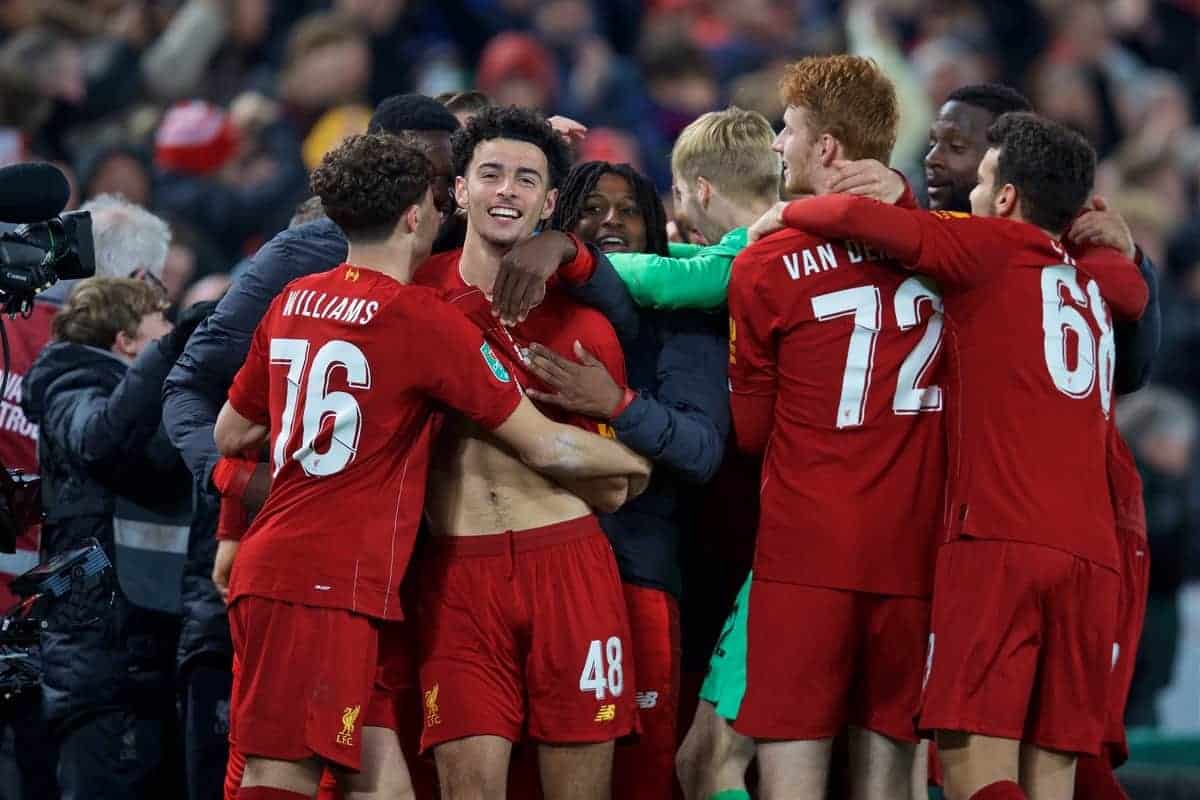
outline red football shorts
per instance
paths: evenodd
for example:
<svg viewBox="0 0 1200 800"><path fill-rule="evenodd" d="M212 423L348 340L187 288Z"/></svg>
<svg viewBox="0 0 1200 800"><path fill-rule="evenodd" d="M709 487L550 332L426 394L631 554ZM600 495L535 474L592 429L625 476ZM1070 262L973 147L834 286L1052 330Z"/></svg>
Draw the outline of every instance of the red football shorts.
<svg viewBox="0 0 1200 800"><path fill-rule="evenodd" d="M1145 615L1149 584L1150 553L1147 541L1139 532L1118 525L1117 532L1122 558L1121 591L1118 609L1117 633L1113 653L1114 664L1109 693L1109 704L1104 736L1104 743L1112 766L1121 766L1128 758L1128 747L1124 723L1124 714L1133 677L1137 651Z"/></svg>
<svg viewBox="0 0 1200 800"><path fill-rule="evenodd" d="M922 672L929 625L930 603L927 599L881 595L755 579L751 582L747 638L746 691L733 726L739 733L756 738L791 741L832 738L849 723L906 742L917 742L915 719L920 704Z"/></svg>
<svg viewBox="0 0 1200 800"><path fill-rule="evenodd" d="M345 768L359 769L362 726L397 728L397 696L402 688L413 685L414 670L408 627L405 623L382 622L344 610L307 606L253 596L240 598L228 609L236 664L231 700L230 745L244 755L297 761L314 755Z"/></svg>
<svg viewBox="0 0 1200 800"><path fill-rule="evenodd" d="M432 538L421 569L420 629L421 647L420 681L424 699L423 752L442 743L474 735L493 735L519 742L525 730L533 740L551 744L589 743L613 740L632 732L636 727L635 690L630 637L623 593L612 549L593 515L536 529L481 536Z"/></svg>
<svg viewBox="0 0 1200 800"><path fill-rule="evenodd" d="M1017 740L1055 751L1098 754L1108 712L1120 579L1117 573L1065 552L1034 544L996 540L960 539L941 546L935 576L933 619L921 728L925 730L954 730Z"/></svg>
<svg viewBox="0 0 1200 800"><path fill-rule="evenodd" d="M671 797L675 781L674 757L677 746L677 734L681 653L678 601L667 592L625 583L624 592L633 643L633 658L637 668L636 697L640 735L636 741L623 742L615 751L613 778L613 796L633 800L661 800Z"/></svg>

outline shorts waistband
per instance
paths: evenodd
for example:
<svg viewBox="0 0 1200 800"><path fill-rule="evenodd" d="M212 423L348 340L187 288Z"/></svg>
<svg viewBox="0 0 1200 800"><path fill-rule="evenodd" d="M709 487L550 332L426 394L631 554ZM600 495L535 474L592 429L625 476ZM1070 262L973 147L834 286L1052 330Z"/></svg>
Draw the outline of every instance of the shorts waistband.
<svg viewBox="0 0 1200 800"><path fill-rule="evenodd" d="M517 531L510 530L501 533L466 536L453 536L437 535L430 537L429 543L432 552L440 556L457 558L462 557L484 557L533 551L595 536L605 536L594 514L545 526Z"/></svg>

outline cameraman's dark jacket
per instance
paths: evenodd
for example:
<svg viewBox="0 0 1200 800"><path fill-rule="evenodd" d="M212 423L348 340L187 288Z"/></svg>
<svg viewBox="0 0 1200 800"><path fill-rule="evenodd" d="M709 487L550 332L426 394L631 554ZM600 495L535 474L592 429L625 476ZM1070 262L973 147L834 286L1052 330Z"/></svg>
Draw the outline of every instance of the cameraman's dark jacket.
<svg viewBox="0 0 1200 800"><path fill-rule="evenodd" d="M114 516L118 496L149 509L173 507L192 492L189 474L161 428L161 386L174 360L155 341L130 365L105 350L56 341L45 348L24 379L22 405L27 418L40 425L39 454L46 521L42 545L49 556L77 547L90 537L98 539L115 565ZM179 623L174 616L138 608L125 599L114 576L84 591L74 591L51 606L42 639L44 704L48 718L61 723L80 715L116 707L172 707L174 649Z"/></svg>

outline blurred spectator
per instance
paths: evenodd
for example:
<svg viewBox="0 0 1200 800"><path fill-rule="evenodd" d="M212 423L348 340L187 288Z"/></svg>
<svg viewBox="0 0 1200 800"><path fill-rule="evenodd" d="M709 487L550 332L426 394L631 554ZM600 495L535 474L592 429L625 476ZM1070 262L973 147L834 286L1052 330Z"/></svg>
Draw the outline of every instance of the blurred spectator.
<svg viewBox="0 0 1200 800"><path fill-rule="evenodd" d="M286 60L281 71L279 97L302 132L306 132L322 112L339 105L362 102L367 99L368 83L372 73L372 58L366 28L355 18L337 13L321 12L306 17L294 27L288 39Z"/></svg>
<svg viewBox="0 0 1200 800"><path fill-rule="evenodd" d="M85 201L104 194L118 195L133 203L146 208L152 207L153 170L149 158L142 149L131 145L117 143L99 147L88 153L79 163L78 175L79 193Z"/></svg>
<svg viewBox="0 0 1200 800"><path fill-rule="evenodd" d="M1152 386L1123 400L1117 408L1117 421L1136 458L1144 485L1149 543L1151 556L1150 590L1142 638L1137 657L1134 679L1126 711L1126 723L1131 726L1155 726L1158 720L1157 695L1172 682L1179 628L1178 593L1184 578L1191 533L1188 475L1194 460L1197 419L1194 408L1184 397L1168 389Z"/></svg>
<svg viewBox="0 0 1200 800"><path fill-rule="evenodd" d="M155 159L158 170L154 191L157 208L187 220L212 241L221 246L227 259L234 260L248 247L283 228L296 202L303 196L306 178L294 129L280 114L279 106L263 96L251 93L240 96L228 113L207 103L193 102L176 105L165 117L156 134Z"/></svg>
<svg viewBox="0 0 1200 800"><path fill-rule="evenodd" d="M1167 263L1167 241L1178 223L1177 210L1167 205L1159 195L1149 191L1138 189L1120 190L1113 195L1113 206L1129 226L1133 240L1155 265Z"/></svg>
<svg viewBox="0 0 1200 800"><path fill-rule="evenodd" d="M638 131L647 171L662 192L671 185L669 164L671 145L682 130L699 115L717 107L720 99L720 89L714 72L703 52L685 40L673 37L653 37L644 42L639 51L642 72L647 77L646 86L650 102L648 123Z"/></svg>
<svg viewBox="0 0 1200 800"><path fill-rule="evenodd" d="M369 43L373 65L366 98L374 105L390 96L411 90L416 80L416 67L429 59L431 46L441 41L445 35L441 4L411 0L334 0L333 5L338 11L360 22L369 36Z"/></svg>
<svg viewBox="0 0 1200 800"><path fill-rule="evenodd" d="M531 35L519 33L503 33L491 40L481 56L476 79L478 88L493 99L494 104L501 106L515 105L537 109L549 113L554 109L559 89L554 59L549 50Z"/></svg>
<svg viewBox="0 0 1200 800"><path fill-rule="evenodd" d="M311 129L303 144L303 157L305 166L309 171L319 165L324 155L338 145L348 136L365 133L372 113L371 109L363 105L356 104L334 108L325 113Z"/></svg>
<svg viewBox="0 0 1200 800"><path fill-rule="evenodd" d="M232 281L231 276L227 273L217 273L206 276L191 284L182 297L179 303L180 308L187 309L199 303L206 302L219 301L228 289Z"/></svg>

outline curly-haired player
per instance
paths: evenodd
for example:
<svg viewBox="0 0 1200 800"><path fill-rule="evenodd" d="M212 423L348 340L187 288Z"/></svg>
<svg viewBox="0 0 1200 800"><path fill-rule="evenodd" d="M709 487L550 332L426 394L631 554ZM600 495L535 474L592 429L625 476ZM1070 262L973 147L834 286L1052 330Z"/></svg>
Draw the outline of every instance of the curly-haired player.
<svg viewBox="0 0 1200 800"><path fill-rule="evenodd" d="M231 744L247 757L239 800L292 800L313 795L323 766L333 768L347 797L412 798L412 790L399 744L394 690L412 669L412 649L404 633L399 587L413 550L439 406L457 409L525 461L560 481L647 473L643 462L613 442L547 420L521 395L504 360L488 346L479 330L429 288L409 285L412 271L429 253L440 220L431 191L432 166L422 151L389 135L351 136L327 156L312 177L312 188L350 243L345 264L288 283L259 324L247 359L237 375L216 424L215 441L224 456L268 445L274 478L266 503L241 541L228 589L230 625L239 669L231 700ZM354 508L355 524L347 525L343 513Z"/></svg>
<svg viewBox="0 0 1200 800"><path fill-rule="evenodd" d="M635 728L631 643L623 593L613 552L588 504L610 511L625 498L626 486L571 483L569 491L530 472L476 427L446 432L431 478L427 512L433 534L421 580L421 683L426 699L423 748L433 750L444 797L504 797L512 744L527 737L538 743L542 789L547 800L609 798L614 741ZM482 329L491 346L511 357L522 385L546 392L551 390L524 367L525 350L535 341L571 358L577 345L593 353L622 387L626 381L624 358L612 326L605 317L552 287L524 320L509 328L492 316L490 298L502 260L552 215L569 162L566 146L541 115L524 109L493 107L481 112L453 137L457 203L468 212L465 248L430 258L419 270L415 281L438 288ZM577 269L590 267L593 255L575 237L547 230L531 240ZM552 416L592 431L608 431L595 419L549 411Z"/></svg>

